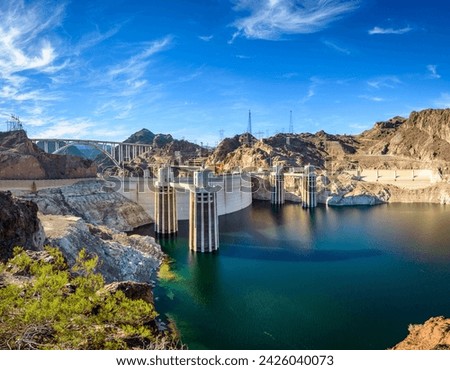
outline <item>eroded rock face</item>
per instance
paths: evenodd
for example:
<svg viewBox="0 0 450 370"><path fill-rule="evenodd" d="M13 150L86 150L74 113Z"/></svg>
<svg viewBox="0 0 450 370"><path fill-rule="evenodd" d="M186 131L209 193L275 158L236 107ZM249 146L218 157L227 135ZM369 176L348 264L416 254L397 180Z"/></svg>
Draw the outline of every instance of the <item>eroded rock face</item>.
<svg viewBox="0 0 450 370"><path fill-rule="evenodd" d="M81 181L73 185L56 188L44 189L37 192L36 194L24 196L24 198L31 200L39 206L39 211L44 214L63 215L72 215L80 217L89 223L97 225L104 225L110 228L120 231L130 231L135 228L153 222L141 206L129 200L108 186L106 182L100 181Z"/></svg>
<svg viewBox="0 0 450 370"><path fill-rule="evenodd" d="M86 223L83 219L73 216L63 216L39 215L48 238L46 243L60 249L70 265L73 265L80 251L85 248L89 254L98 256L99 260L97 271L102 274L106 282L123 281L130 280L140 282L150 282L155 271L159 268L164 256L161 248L152 237L135 235L129 236L123 233L119 233L103 226L96 226Z"/></svg>
<svg viewBox="0 0 450 370"><path fill-rule="evenodd" d="M14 179L23 180L30 179L34 180L45 179L80 178L88 178L96 177L97 169L96 165L90 160L68 155L58 155L48 154L39 149L36 145L31 142L24 131L0 132L0 179Z"/></svg>
<svg viewBox="0 0 450 370"><path fill-rule="evenodd" d="M12 256L13 248L19 246L29 250L41 250L45 239L45 235L40 222L37 216L37 207L33 202L16 199L8 192L0 192L0 260L4 261Z"/></svg>
<svg viewBox="0 0 450 370"><path fill-rule="evenodd" d="M404 340L393 347L392 349L397 350L450 350L450 319L441 316L431 318L421 325L409 325L409 334Z"/></svg>

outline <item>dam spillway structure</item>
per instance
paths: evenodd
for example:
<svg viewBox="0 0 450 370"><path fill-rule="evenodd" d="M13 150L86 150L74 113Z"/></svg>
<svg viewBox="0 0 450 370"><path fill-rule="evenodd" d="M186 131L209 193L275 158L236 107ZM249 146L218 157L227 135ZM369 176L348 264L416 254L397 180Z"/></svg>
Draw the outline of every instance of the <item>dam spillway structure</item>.
<svg viewBox="0 0 450 370"><path fill-rule="evenodd" d="M191 251L196 252L207 253L216 251L219 247L219 229L217 203L217 192L209 184L209 176L212 172L208 170L195 171L193 175L194 185L190 193L189 242L189 247Z"/></svg>
<svg viewBox="0 0 450 370"><path fill-rule="evenodd" d="M317 195L316 180L316 176L315 167L311 165L304 166L304 172L302 178L301 188L301 192L302 206L305 208L313 208L317 207Z"/></svg>
<svg viewBox="0 0 450 370"><path fill-rule="evenodd" d="M270 173L271 195L271 203L276 205L280 205L285 203L285 194L284 177L283 166L274 166L272 172Z"/></svg>
<svg viewBox="0 0 450 370"><path fill-rule="evenodd" d="M168 235L175 234L178 230L177 208L176 199L176 193L175 189L171 184L174 180L173 170L168 166L159 169L157 180L155 184L155 234Z"/></svg>

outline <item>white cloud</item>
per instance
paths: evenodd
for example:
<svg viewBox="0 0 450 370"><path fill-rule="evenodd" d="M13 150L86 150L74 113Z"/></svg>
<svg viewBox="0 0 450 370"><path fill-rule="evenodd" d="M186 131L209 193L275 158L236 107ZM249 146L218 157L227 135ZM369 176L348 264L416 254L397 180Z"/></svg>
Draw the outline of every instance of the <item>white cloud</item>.
<svg viewBox="0 0 450 370"><path fill-rule="evenodd" d="M344 54L349 55L351 54L350 50L349 50L338 45L328 40L322 40L322 43L328 47L338 52Z"/></svg>
<svg viewBox="0 0 450 370"><path fill-rule="evenodd" d="M203 41L208 42L212 40L214 36L213 35L210 35L206 36L198 36L199 39Z"/></svg>
<svg viewBox="0 0 450 370"><path fill-rule="evenodd" d="M378 89L383 88L394 88L402 83L400 79L396 76L383 76L371 80L366 83L372 88Z"/></svg>
<svg viewBox="0 0 450 370"><path fill-rule="evenodd" d="M290 72L288 73L284 73L284 74L280 76L285 79L290 79L298 76L299 74L295 72Z"/></svg>
<svg viewBox="0 0 450 370"><path fill-rule="evenodd" d="M371 127L368 125L361 124L357 123L353 124L350 124L349 127L353 129L360 130L365 130Z"/></svg>
<svg viewBox="0 0 450 370"><path fill-rule="evenodd" d="M14 75L21 72L29 70L34 70L38 72L43 72L45 68L49 67L58 58L58 53L49 39L49 32L58 26L62 20L64 11L64 4L60 4L53 8L46 6L40 3L25 5L23 1L18 1L6 0L0 7L0 77L6 80L14 79Z"/></svg>
<svg viewBox="0 0 450 370"><path fill-rule="evenodd" d="M450 93L442 93L440 97L433 103L439 108L450 108Z"/></svg>
<svg viewBox="0 0 450 370"><path fill-rule="evenodd" d="M377 26L367 32L371 35L384 34L394 34L399 35L407 33L413 30L414 29L408 26L403 28L396 29L392 28L387 28L377 27Z"/></svg>
<svg viewBox="0 0 450 370"><path fill-rule="evenodd" d="M172 36L167 36L163 38L155 41L146 43L144 48L137 53L126 60L116 65L109 68L107 72L107 81L100 77L99 83L115 84L120 92L118 95L125 96L129 96L138 93L143 86L147 84L147 81L144 77L145 74L151 61L150 57L168 48L172 42Z"/></svg>
<svg viewBox="0 0 450 370"><path fill-rule="evenodd" d="M324 81L316 77L312 77L310 80L310 84L308 88L308 90L306 94L300 101L301 104L305 104L307 102L313 97L316 95L316 90L318 86L324 83Z"/></svg>
<svg viewBox="0 0 450 370"><path fill-rule="evenodd" d="M90 133L90 128L97 126L93 123L79 118L73 121L71 120L61 120L42 131L38 134L40 138L86 138Z"/></svg>
<svg viewBox="0 0 450 370"><path fill-rule="evenodd" d="M429 77L433 79L440 79L441 77L442 76L437 73L437 66L435 65L428 65L427 68L428 71L430 72Z"/></svg>
<svg viewBox="0 0 450 370"><path fill-rule="evenodd" d="M328 26L332 22L357 8L359 4L359 0L262 0L258 1L250 0L235 0L234 11L240 11L251 12L248 16L236 20L233 25L237 30L230 41L230 44L237 37L242 36L251 39L257 39L274 40L279 39L282 35L297 34L305 34L317 32Z"/></svg>
<svg viewBox="0 0 450 370"><path fill-rule="evenodd" d="M81 54L85 50L91 48L112 37L120 31L121 25L118 25L113 28L109 30L102 34L98 29L96 31L82 36L78 43L72 48L72 53L77 56Z"/></svg>
<svg viewBox="0 0 450 370"><path fill-rule="evenodd" d="M363 99L375 102L381 102L385 101L385 99L377 96L362 95L358 96L362 99Z"/></svg>

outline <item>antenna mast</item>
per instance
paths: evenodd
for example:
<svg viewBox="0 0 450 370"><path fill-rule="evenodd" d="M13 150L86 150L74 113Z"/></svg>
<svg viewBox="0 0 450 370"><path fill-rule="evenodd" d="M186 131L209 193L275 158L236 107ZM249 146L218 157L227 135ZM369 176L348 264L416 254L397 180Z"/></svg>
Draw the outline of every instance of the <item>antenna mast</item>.
<svg viewBox="0 0 450 370"><path fill-rule="evenodd" d="M292 110L290 110L290 117L289 132L291 134L293 134L293 121Z"/></svg>

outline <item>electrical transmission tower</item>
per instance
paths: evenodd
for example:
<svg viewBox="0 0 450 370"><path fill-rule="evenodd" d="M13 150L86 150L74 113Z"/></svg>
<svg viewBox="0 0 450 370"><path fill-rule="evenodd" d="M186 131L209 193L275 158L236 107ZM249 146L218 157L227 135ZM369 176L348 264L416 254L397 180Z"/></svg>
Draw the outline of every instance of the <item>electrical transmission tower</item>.
<svg viewBox="0 0 450 370"><path fill-rule="evenodd" d="M247 134L248 132L251 136L252 132L252 125L251 112L249 109L248 121Z"/></svg>
<svg viewBox="0 0 450 370"><path fill-rule="evenodd" d="M224 138L224 130L222 129L220 129L219 132L220 141L222 141Z"/></svg>
<svg viewBox="0 0 450 370"><path fill-rule="evenodd" d="M12 114L11 114L10 118L7 122L6 120L7 127L7 131L14 131L23 130L23 126L21 121L20 121L19 117Z"/></svg>
<svg viewBox="0 0 450 370"><path fill-rule="evenodd" d="M256 137L260 140L263 138L264 133L263 131L259 131L255 133Z"/></svg>
<svg viewBox="0 0 450 370"><path fill-rule="evenodd" d="M293 122L292 109L290 112L290 117L289 132L291 134L293 134Z"/></svg>

